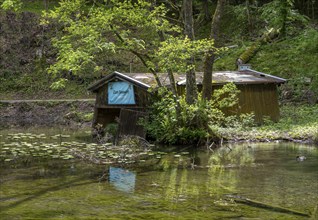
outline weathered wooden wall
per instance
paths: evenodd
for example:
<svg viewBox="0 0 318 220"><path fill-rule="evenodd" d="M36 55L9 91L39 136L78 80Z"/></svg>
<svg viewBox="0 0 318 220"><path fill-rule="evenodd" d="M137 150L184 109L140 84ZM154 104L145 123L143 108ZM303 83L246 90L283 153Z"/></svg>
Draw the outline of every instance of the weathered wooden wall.
<svg viewBox="0 0 318 220"><path fill-rule="evenodd" d="M149 115L145 112L143 112L126 109L122 109L120 113L120 120L119 135L136 135L145 138L146 134L144 129L143 126L139 125L139 120L142 118L147 119L145 118Z"/></svg>
<svg viewBox="0 0 318 220"><path fill-rule="evenodd" d="M238 88L241 92L239 96L239 104L238 113L247 113L254 112L255 116L255 121L258 123L262 123L265 116L270 117L270 119L274 121L278 121L280 116L279 111L278 95L276 85L274 84L264 84L258 85L254 84L252 85L238 85Z"/></svg>
<svg viewBox="0 0 318 220"><path fill-rule="evenodd" d="M233 108L224 111L227 115L234 114L249 113L254 112L255 116L255 123L262 123L264 117L268 116L272 121L278 121L280 117L279 110L277 87L275 84L245 84L243 85L237 85L237 88L241 91L239 95L239 104ZM178 86L177 90L179 94L185 94L185 86ZM222 88L221 84L213 86L213 91ZM198 90L201 91L202 87L198 85Z"/></svg>

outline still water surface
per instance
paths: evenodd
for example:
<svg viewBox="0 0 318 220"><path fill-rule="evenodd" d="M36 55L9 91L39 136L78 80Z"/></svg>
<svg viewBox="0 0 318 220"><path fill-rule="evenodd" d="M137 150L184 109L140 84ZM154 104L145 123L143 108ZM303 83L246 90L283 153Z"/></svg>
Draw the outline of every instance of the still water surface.
<svg viewBox="0 0 318 220"><path fill-rule="evenodd" d="M317 208L318 194L318 151L316 147L289 143L269 143L265 144L243 144L229 145L213 152L205 149L187 153L171 152L144 162L123 167L111 165L95 165L78 161L74 159L52 159L28 161L1 161L0 172L0 219L141 219L309 219L307 217L235 202L228 196L239 196L270 205L290 209L309 214ZM8 142L6 134L2 134L2 150ZM307 159L301 162L296 160L296 155L304 155Z"/></svg>

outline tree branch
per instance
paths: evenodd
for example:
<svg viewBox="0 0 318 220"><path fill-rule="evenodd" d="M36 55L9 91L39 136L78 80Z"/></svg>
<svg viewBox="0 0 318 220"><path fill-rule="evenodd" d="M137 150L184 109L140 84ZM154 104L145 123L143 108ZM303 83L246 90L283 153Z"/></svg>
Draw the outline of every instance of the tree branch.
<svg viewBox="0 0 318 220"><path fill-rule="evenodd" d="M160 80L156 71L148 65L146 60L144 59L143 54L140 53L132 49L129 49L129 51L138 57L142 63L147 69L151 71L151 72L154 76L157 83L159 87L162 87L162 84ZM122 42L125 43L125 41L123 37L116 31L112 25L110 25L110 27L114 33L117 38Z"/></svg>

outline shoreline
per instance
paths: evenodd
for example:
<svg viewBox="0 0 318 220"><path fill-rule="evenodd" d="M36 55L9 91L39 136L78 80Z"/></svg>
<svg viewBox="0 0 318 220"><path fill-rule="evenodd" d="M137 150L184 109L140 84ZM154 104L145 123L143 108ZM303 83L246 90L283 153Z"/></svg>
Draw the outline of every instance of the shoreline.
<svg viewBox="0 0 318 220"><path fill-rule="evenodd" d="M7 130L25 130L53 128L72 131L77 130L91 130L91 123L93 118L94 108L94 99L62 99L60 100L0 100L0 132ZM229 128L220 128L220 134L226 143L259 142L281 142L283 141L296 143L313 145L318 146L318 121L311 124L301 123L293 125L290 118L282 118L282 122L259 126L251 127ZM282 114L290 114L287 106ZM293 114L298 112L292 109ZM314 112L317 107L313 106ZM287 120L290 124L286 123ZM281 126L287 124L287 126Z"/></svg>

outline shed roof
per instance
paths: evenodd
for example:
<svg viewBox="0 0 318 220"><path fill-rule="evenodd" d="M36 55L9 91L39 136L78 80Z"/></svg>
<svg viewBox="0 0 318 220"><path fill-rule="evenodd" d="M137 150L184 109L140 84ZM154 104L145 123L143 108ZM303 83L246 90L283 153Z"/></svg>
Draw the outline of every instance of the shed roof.
<svg viewBox="0 0 318 220"><path fill-rule="evenodd" d="M249 69L250 70L238 71L217 71L213 72L212 79L213 84L220 85L232 82L236 84L281 84L286 82L286 79L285 79ZM112 80L117 79L130 82L135 85L144 89L147 89L151 87L156 87L157 85L156 81L152 73L120 73L115 71L96 82L87 89L93 91L95 91L102 86L108 82ZM185 74L174 74L177 85L186 85L186 78ZM160 80L163 85L170 85L169 77L168 77L167 73L158 73ZM196 72L196 80L198 85L202 85L203 76L203 72Z"/></svg>
<svg viewBox="0 0 318 220"><path fill-rule="evenodd" d="M246 70L240 71L217 71L213 72L212 77L212 83L216 85L220 85L231 82L237 84L281 84L286 82L286 79L267 74L257 71L250 69ZM196 73L196 80L197 84L201 85L203 80L203 73ZM185 85L186 83L185 75L183 80L177 82L178 85Z"/></svg>
<svg viewBox="0 0 318 220"><path fill-rule="evenodd" d="M133 77L126 74L120 73L116 71L110 74L109 74L88 87L88 90L93 91L93 92L97 90L102 86L110 81L117 79L129 82L141 88L146 89L150 88L151 87L149 84L145 83L142 81L138 80L138 78Z"/></svg>

